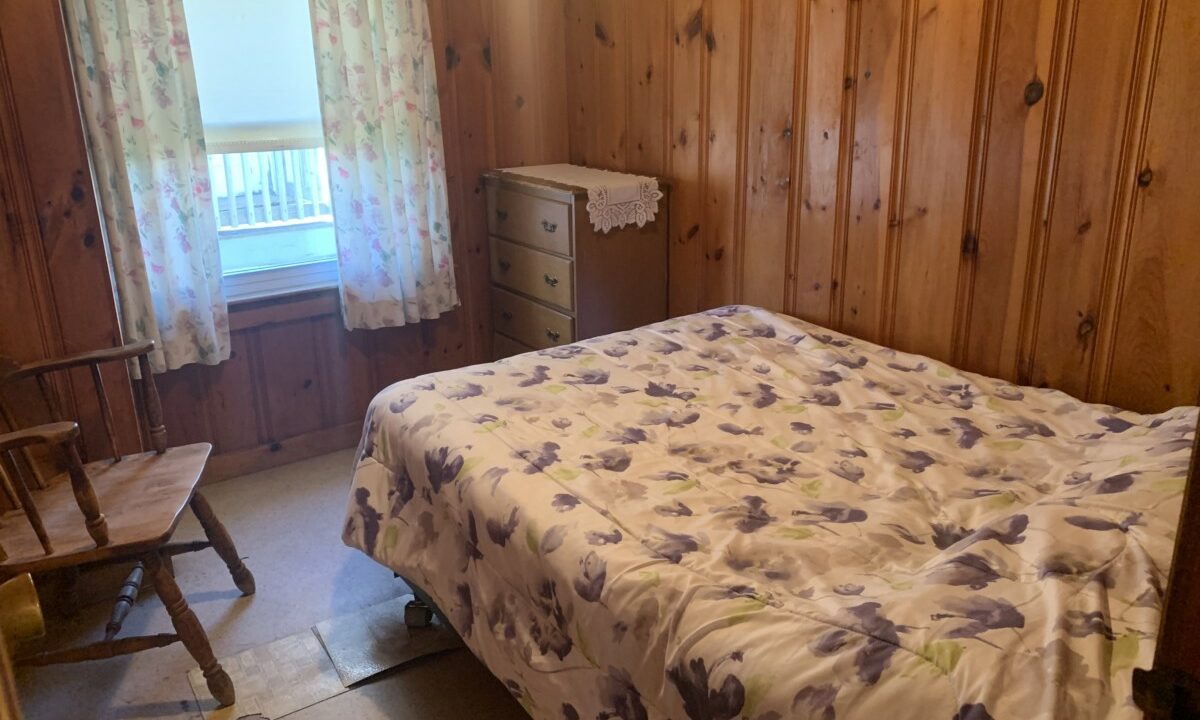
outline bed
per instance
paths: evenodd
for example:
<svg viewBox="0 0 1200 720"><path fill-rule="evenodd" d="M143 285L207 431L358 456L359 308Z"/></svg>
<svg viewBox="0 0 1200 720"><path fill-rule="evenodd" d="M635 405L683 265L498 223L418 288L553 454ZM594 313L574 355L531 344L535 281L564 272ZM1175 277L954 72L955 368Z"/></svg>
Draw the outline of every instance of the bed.
<svg viewBox="0 0 1200 720"><path fill-rule="evenodd" d="M428 592L473 651L536 719L945 718L1141 717L1132 699L1132 669L1151 667L1198 411L1193 407L1147 416L1082 402L1058 391L1015 386L872 344L758 308L736 305L527 355L400 382L379 393L368 412L344 528L344 540Z"/></svg>

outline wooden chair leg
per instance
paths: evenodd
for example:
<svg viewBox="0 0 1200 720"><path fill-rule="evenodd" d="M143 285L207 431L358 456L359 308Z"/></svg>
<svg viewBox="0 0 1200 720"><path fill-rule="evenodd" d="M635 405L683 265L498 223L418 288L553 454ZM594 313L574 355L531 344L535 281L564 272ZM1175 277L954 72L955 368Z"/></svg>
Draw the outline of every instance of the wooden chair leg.
<svg viewBox="0 0 1200 720"><path fill-rule="evenodd" d="M231 679L215 657L205 631L198 618L188 605L173 577L167 570L159 554L155 552L145 557L145 566L157 593L170 615L174 628L188 651L200 666L210 691L221 706L232 705L235 700L235 692Z"/></svg>
<svg viewBox="0 0 1200 720"><path fill-rule="evenodd" d="M197 491L191 499L191 507L213 547L225 563L237 588L245 595L253 595L256 589L254 577L238 555L236 548L230 535L216 516L207 500Z"/></svg>

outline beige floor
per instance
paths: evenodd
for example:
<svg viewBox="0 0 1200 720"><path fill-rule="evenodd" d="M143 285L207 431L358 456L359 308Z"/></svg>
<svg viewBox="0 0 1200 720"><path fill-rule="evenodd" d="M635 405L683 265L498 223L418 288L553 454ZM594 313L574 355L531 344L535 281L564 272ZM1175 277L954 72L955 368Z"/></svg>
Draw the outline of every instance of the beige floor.
<svg viewBox="0 0 1200 720"><path fill-rule="evenodd" d="M204 490L257 579L257 595L243 599L234 588L220 559L211 551L181 556L175 562L177 580L206 628L219 658L301 631L318 622L402 594L406 588L388 570L341 544L339 534L353 452L346 451L209 486ZM27 720L161 718L197 720L201 719L185 675L194 663L180 644L111 660L21 670L17 676ZM469 718L528 719L502 685L466 650L424 659L386 674L354 690L288 716L289 720L322 720L335 718L429 720ZM91 601L71 620L50 618L50 643L81 642L100 634L123 574L116 570L85 573L80 592ZM152 592L146 591L126 622L122 635L171 632L168 615ZM199 526L188 513L175 537L180 540L202 538Z"/></svg>

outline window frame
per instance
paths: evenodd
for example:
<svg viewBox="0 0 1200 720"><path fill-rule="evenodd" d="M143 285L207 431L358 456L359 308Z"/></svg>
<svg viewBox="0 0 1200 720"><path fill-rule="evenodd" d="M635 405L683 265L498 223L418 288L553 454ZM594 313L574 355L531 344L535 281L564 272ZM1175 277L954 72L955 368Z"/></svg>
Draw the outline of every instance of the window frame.
<svg viewBox="0 0 1200 720"><path fill-rule="evenodd" d="M339 278L336 258L258 269L238 271L222 275L222 283L227 303L233 304L339 287Z"/></svg>

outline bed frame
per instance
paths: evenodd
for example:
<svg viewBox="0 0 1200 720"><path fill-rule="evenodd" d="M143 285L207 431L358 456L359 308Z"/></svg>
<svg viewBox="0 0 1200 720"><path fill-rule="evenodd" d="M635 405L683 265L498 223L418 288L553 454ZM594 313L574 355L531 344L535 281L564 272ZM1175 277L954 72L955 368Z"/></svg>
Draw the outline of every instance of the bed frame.
<svg viewBox="0 0 1200 720"><path fill-rule="evenodd" d="M1188 480L1185 491L1171 572L1164 601L1164 608L1153 667L1149 670L1134 669L1134 698L1148 720L1162 720L1200 717L1200 485L1200 427L1198 427L1194 443Z"/></svg>

